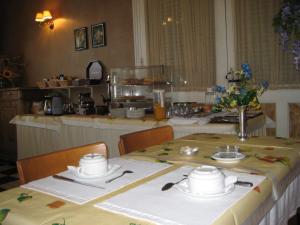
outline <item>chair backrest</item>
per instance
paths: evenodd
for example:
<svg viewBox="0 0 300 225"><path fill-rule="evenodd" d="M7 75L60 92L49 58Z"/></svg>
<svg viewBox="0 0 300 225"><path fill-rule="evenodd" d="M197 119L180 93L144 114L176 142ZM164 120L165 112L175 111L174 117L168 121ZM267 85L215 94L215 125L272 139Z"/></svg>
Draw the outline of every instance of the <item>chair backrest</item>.
<svg viewBox="0 0 300 225"><path fill-rule="evenodd" d="M127 134L123 135L120 136L119 147L119 151L120 155L122 155L130 152L148 147L155 145L161 144L167 141L173 140L174 136L173 132L173 128L170 126L161 126L163 127L159 127L140 131Z"/></svg>
<svg viewBox="0 0 300 225"><path fill-rule="evenodd" d="M53 152L23 159L17 161L17 166L20 182L20 184L24 184L34 180L50 176L63 171L66 170L68 165L77 166L80 159L83 155L91 153L96 153L103 154L106 158L108 154L107 146L102 142L98 142L100 143L96 143L83 146L66 149Z"/></svg>

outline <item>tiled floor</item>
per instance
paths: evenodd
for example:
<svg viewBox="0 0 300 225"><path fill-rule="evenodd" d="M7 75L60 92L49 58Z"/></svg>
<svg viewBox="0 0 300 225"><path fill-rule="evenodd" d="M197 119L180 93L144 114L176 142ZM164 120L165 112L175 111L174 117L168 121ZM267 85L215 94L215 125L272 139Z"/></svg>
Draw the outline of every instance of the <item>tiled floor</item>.
<svg viewBox="0 0 300 225"><path fill-rule="evenodd" d="M0 159L0 192L11 188L19 186L19 182L18 175L15 163L6 161Z"/></svg>

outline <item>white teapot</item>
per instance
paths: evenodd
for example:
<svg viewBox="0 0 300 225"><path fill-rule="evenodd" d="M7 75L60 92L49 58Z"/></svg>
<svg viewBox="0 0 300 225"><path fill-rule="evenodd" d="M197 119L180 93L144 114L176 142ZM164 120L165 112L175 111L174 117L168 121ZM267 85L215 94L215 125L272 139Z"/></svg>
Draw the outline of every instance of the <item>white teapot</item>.
<svg viewBox="0 0 300 225"><path fill-rule="evenodd" d="M77 173L78 175L87 176L99 176L103 175L107 173L107 161L106 157L100 154L91 153L91 154L84 155L80 160L79 163L79 167L75 168L77 169Z"/></svg>
<svg viewBox="0 0 300 225"><path fill-rule="evenodd" d="M225 177L225 175L219 170L216 167L203 165L203 166L198 167L193 170L188 177L188 185L191 193L195 194L206 195L211 195L223 193L229 188L237 181L237 177L233 176L229 176Z"/></svg>

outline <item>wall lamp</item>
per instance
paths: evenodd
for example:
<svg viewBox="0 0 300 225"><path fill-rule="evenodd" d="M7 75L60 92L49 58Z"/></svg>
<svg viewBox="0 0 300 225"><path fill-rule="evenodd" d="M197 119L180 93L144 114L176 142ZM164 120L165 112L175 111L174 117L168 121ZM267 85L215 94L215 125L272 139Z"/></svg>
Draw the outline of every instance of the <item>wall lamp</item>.
<svg viewBox="0 0 300 225"><path fill-rule="evenodd" d="M54 24L52 20L53 17L52 16L49 10L44 10L43 13L39 12L36 14L35 21L41 25L48 25L50 29L53 29L54 28Z"/></svg>

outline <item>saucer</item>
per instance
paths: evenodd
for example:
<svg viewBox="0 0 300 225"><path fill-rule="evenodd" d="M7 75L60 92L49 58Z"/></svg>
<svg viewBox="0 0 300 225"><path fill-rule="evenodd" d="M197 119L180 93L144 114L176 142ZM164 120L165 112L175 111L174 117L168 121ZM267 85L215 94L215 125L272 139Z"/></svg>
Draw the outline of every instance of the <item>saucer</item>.
<svg viewBox="0 0 300 225"><path fill-rule="evenodd" d="M198 194L190 192L189 185L188 187L188 182L189 181L185 180L174 186L174 188L176 188L178 190L191 197L202 198L209 198L220 197L230 193L234 190L235 185L233 184L230 185L223 190L225 191L215 194Z"/></svg>
<svg viewBox="0 0 300 225"><path fill-rule="evenodd" d="M245 158L245 155L239 152L218 152L213 155L210 157L220 162L225 163L236 163L240 161L241 159Z"/></svg>
<svg viewBox="0 0 300 225"><path fill-rule="evenodd" d="M104 174L87 175L83 174L79 174L77 171L77 167L72 166L68 166L68 170L77 178L84 179L88 179L103 178L108 176L112 174L122 167L119 165L110 164L109 163L107 172Z"/></svg>

